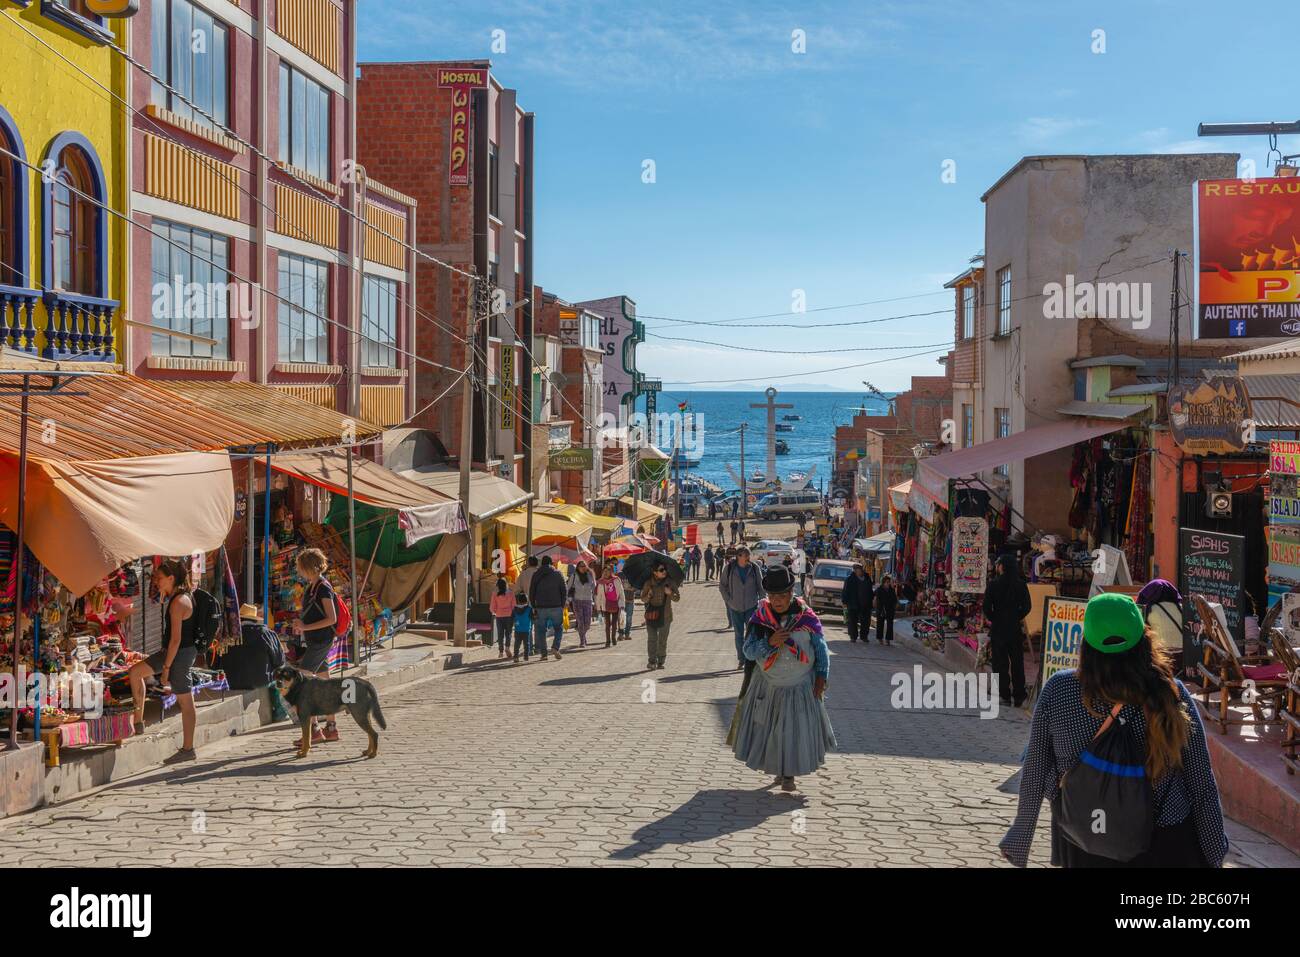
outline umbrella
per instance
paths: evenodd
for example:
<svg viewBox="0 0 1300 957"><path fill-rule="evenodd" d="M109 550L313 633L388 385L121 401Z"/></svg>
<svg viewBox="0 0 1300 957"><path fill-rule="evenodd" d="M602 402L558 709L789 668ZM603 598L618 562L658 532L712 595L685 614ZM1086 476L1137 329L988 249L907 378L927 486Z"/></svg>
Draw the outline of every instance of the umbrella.
<svg viewBox="0 0 1300 957"><path fill-rule="evenodd" d="M685 575L680 565L671 557L663 553L650 551L632 556L625 561L623 570L629 584L638 589L642 588L651 577L654 567L661 563L667 568L668 580L679 585L684 581Z"/></svg>
<svg viewBox="0 0 1300 957"><path fill-rule="evenodd" d="M605 559L618 558L624 558L644 552L648 550L642 545L629 542L620 542L611 543L605 546L602 550L602 556Z"/></svg>

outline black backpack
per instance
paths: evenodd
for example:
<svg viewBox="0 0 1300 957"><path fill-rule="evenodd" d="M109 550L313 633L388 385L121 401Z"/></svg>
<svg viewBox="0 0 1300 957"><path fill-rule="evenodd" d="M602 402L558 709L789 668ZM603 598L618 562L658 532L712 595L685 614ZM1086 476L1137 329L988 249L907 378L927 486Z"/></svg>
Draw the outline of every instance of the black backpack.
<svg viewBox="0 0 1300 957"><path fill-rule="evenodd" d="M201 589L196 589L191 592L194 625L193 629L194 643L197 648L204 650L223 632L223 613L221 603L210 593Z"/></svg>
<svg viewBox="0 0 1300 957"><path fill-rule="evenodd" d="M1087 853L1120 862L1130 861L1149 849L1155 824L1154 801L1150 782L1146 774L1144 748L1139 745L1128 723L1118 717L1122 705L1117 704L1094 738L1081 754L1079 762L1062 780L1055 819L1066 839Z"/></svg>

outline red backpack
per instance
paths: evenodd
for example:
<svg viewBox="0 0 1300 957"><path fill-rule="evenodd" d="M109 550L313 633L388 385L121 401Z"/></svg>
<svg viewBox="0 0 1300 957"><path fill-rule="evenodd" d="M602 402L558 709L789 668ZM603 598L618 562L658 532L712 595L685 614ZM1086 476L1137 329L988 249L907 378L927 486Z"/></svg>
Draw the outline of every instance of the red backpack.
<svg viewBox="0 0 1300 957"><path fill-rule="evenodd" d="M352 617L349 607L340 594L333 592L335 600L336 620L334 628L334 636L337 638L346 636L350 633L352 625ZM318 584L315 589L320 589Z"/></svg>

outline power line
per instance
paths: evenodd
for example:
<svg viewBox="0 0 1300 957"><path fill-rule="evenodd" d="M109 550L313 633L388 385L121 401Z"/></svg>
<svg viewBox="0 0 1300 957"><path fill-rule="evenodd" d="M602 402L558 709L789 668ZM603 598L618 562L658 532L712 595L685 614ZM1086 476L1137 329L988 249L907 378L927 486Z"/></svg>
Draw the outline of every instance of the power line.
<svg viewBox="0 0 1300 957"><path fill-rule="evenodd" d="M184 143L176 139L174 131L158 121L145 111L135 107L127 100L110 89L40 37L29 30L16 19L13 23L104 92L107 96L120 104L119 108L141 118L155 131L172 142L189 149ZM336 202L324 197L316 187L299 179L291 168L282 167L264 153L223 126L182 94L172 90L174 95L192 109L209 119L215 126L255 152L260 157L283 172L337 209L360 221L357 215ZM198 151L191 150L196 159L215 175L231 185L266 213L273 212L265 200L254 194L252 190L244 186L239 176L232 178L225 173L220 162L213 157ZM418 317L430 322L460 342L467 342L466 338L456 330L420 309L414 301L409 301L410 305ZM378 227L364 221L363 228L373 229L381 235L420 255L418 250ZM276 220L277 228L287 224L301 239L310 240L311 236L291 222L283 223L277 214ZM354 258L362 262L361 270L364 275L364 250L354 250ZM384 345L389 344L384 340L376 340L363 334L363 338ZM468 277L474 275L452 267L446 267ZM435 258L426 256L437 264L445 265ZM352 264L344 267L351 271L357 269ZM372 320L372 325L379 326Z"/></svg>
<svg viewBox="0 0 1300 957"><path fill-rule="evenodd" d="M166 237L161 236L149 227L135 221L129 216L113 208L108 204L70 185L63 184L63 188L133 226L146 231L152 236L188 253L192 258L251 286L258 285L242 275L197 254ZM304 314L327 324L342 328L351 335L353 331L340 322L310 311L278 294L262 288L263 294L300 311ZM392 346L395 351L414 360L441 369L457 372L461 370L435 362L409 351ZM0 152L19 164L40 173L41 168L27 161L0 144ZM159 329L160 333L167 331Z"/></svg>
<svg viewBox="0 0 1300 957"><path fill-rule="evenodd" d="M797 351L803 355L827 354L857 352L893 351L909 349L945 346L951 348L952 342L921 345L915 344L891 346L856 347L833 349L810 350L801 348ZM741 351L790 355L791 349L767 349L689 338L661 336L653 333L647 333L648 336L663 340L721 347Z"/></svg>
<svg viewBox="0 0 1300 957"><path fill-rule="evenodd" d="M953 313L953 308L946 308L924 312L902 314L856 321L833 323L773 323L746 327L746 330L788 328L797 329L838 328L864 325ZM718 326L729 327L739 322L748 321L748 317L714 321L692 320L649 316L645 317L686 325ZM1111 273L1099 274L1090 281L1098 281L1138 270L1166 261L1167 257L1162 255L1127 267ZM1008 303L1044 298L1048 294L1041 292L1010 298ZM857 307L865 303L823 307L819 310L807 310L811 312ZM750 318L765 318L802 314L791 312ZM1026 277L1020 281L1026 284L1037 282L1041 277ZM941 290L941 292L951 295L951 290ZM916 295L932 295L936 293Z"/></svg>

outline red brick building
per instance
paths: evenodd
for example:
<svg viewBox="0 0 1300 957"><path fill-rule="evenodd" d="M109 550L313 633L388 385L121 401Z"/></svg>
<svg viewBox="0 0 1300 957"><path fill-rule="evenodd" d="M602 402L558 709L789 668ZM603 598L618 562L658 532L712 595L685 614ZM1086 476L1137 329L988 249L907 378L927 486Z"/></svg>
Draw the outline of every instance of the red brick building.
<svg viewBox="0 0 1300 957"><path fill-rule="evenodd" d="M537 304L537 335L558 338L561 344L559 376L553 380L562 398L557 404L558 421L569 420L569 446L573 448L592 448L593 469L585 471L560 471L551 478L550 487L558 487L560 496L568 503L587 505L598 495L604 464L598 433L605 392L603 374L607 356L600 343L601 316L536 287L534 299Z"/></svg>
<svg viewBox="0 0 1300 957"><path fill-rule="evenodd" d="M464 272L491 277L497 311L477 333L478 349L467 348L472 280L422 257L417 270L415 352L446 368L420 365L415 372L415 426L433 430L454 456L460 448L461 388L455 380L472 353L477 377L489 387L475 393L472 446L474 467L498 472L523 487L529 484L525 458L533 392L533 303L519 305L532 289L533 167L534 116L519 108L516 91L503 86L491 73L490 62L361 63L358 85L358 158L368 173L419 201L418 250Z"/></svg>

